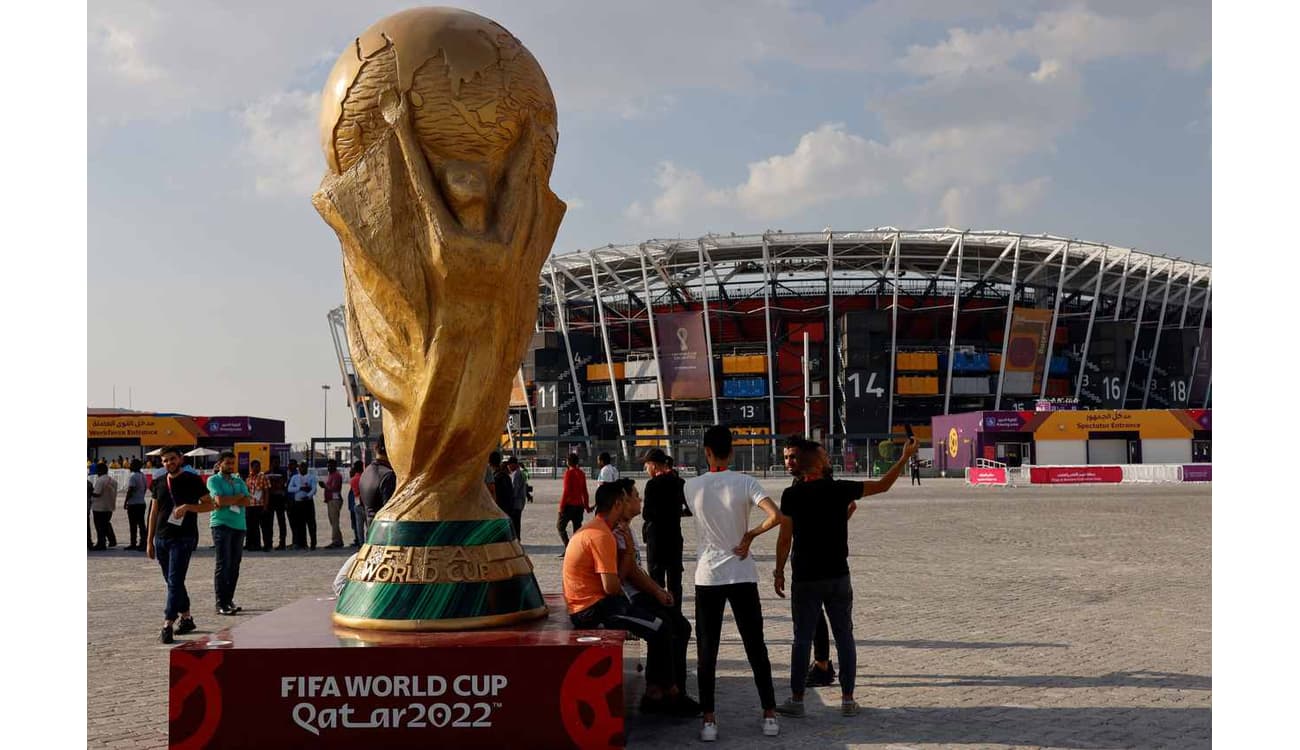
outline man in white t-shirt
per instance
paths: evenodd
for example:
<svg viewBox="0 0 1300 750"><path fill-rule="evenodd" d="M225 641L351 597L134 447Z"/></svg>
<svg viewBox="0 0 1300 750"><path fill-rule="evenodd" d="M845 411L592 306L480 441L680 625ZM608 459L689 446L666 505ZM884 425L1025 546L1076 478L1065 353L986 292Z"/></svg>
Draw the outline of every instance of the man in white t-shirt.
<svg viewBox="0 0 1300 750"><path fill-rule="evenodd" d="M775 737L779 732L771 667L764 638L757 568L748 550L754 538L780 525L782 513L754 477L728 470L732 454L732 432L725 426L715 425L704 433L703 443L710 472L687 481L683 490L695 522L698 542L698 559L695 576L695 609L699 696L703 718L701 741L717 740L717 726L714 711L715 673L724 607L729 603L749 661L764 713L763 733ZM755 505L767 515L760 525L748 529L749 513Z"/></svg>
<svg viewBox="0 0 1300 750"><path fill-rule="evenodd" d="M619 472L612 464L612 458L608 452L601 452L598 457L599 468L598 477L598 481L602 483L617 482L620 478Z"/></svg>

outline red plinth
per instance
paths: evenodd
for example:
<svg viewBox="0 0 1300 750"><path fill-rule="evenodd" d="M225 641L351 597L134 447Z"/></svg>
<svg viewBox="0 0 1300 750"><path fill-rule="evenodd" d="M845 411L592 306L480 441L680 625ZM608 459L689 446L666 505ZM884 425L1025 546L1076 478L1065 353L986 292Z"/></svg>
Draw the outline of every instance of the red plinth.
<svg viewBox="0 0 1300 750"><path fill-rule="evenodd" d="M613 748L625 745L623 632L574 630L568 622L561 597L548 595L549 619L505 628L461 633L400 633L348 630L332 625L333 598L308 598L175 648L170 653L169 735L171 748L263 748L267 747L360 748Z"/></svg>

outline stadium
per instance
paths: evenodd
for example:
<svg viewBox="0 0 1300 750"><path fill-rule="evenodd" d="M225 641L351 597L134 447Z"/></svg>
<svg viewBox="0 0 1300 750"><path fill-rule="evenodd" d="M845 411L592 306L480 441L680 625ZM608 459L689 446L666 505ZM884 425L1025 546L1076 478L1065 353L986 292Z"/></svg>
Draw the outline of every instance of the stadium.
<svg viewBox="0 0 1300 750"><path fill-rule="evenodd" d="M711 423L726 423L737 432L737 462L743 469L765 469L775 461L783 435L807 432L828 446L837 465L862 468L868 460L887 460L894 441L911 428L928 448L933 418L965 412L1070 408L1117 410L1209 409L1210 405L1210 265L1101 243L1039 234L951 229L906 230L887 227L860 231L780 232L649 241L553 255L540 273L536 333L520 367L509 414L503 416L502 446L544 469L574 450L586 456L606 450L627 466L646 445L666 445L686 467L700 464L698 437ZM357 381L347 349L341 306L328 314L343 379L352 401L356 436L377 435L383 412ZM1030 456L998 455L1017 464Z"/></svg>

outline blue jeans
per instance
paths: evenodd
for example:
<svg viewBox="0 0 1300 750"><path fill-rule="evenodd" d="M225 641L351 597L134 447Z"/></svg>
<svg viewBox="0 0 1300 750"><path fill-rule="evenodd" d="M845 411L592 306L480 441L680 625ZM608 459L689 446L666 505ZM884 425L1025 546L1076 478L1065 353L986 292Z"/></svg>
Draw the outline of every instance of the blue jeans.
<svg viewBox="0 0 1300 750"><path fill-rule="evenodd" d="M828 616L840 664L839 680L844 694L852 694L855 686L856 672L856 647L852 627L853 593L849 575L835 578L791 583L791 604L794 634L791 667L791 692L797 695L804 693L806 676L815 630L823 608Z"/></svg>
<svg viewBox="0 0 1300 750"><path fill-rule="evenodd" d="M223 525L216 525L211 527L215 550L214 590L218 607L232 603L235 590L238 581L244 541L246 532Z"/></svg>
<svg viewBox="0 0 1300 750"><path fill-rule="evenodd" d="M179 614L190 610L190 602L185 581L191 557L197 546L198 538L165 538L157 535L154 541L156 558L161 568L164 580L167 588L164 615L165 620L169 622L174 621Z"/></svg>

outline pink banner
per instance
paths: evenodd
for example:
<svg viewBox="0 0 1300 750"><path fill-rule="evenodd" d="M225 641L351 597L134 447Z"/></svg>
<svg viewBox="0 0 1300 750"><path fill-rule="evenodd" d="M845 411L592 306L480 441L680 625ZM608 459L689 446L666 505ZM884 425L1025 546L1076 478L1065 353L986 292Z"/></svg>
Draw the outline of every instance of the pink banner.
<svg viewBox="0 0 1300 750"><path fill-rule="evenodd" d="M1055 467L1031 467L1030 476L1032 484L1075 484L1098 483L1120 483L1123 479L1123 472L1120 466L1065 466Z"/></svg>
<svg viewBox="0 0 1300 750"><path fill-rule="evenodd" d="M970 468L968 476L968 483L972 485L1007 485L1007 472L1005 468Z"/></svg>

